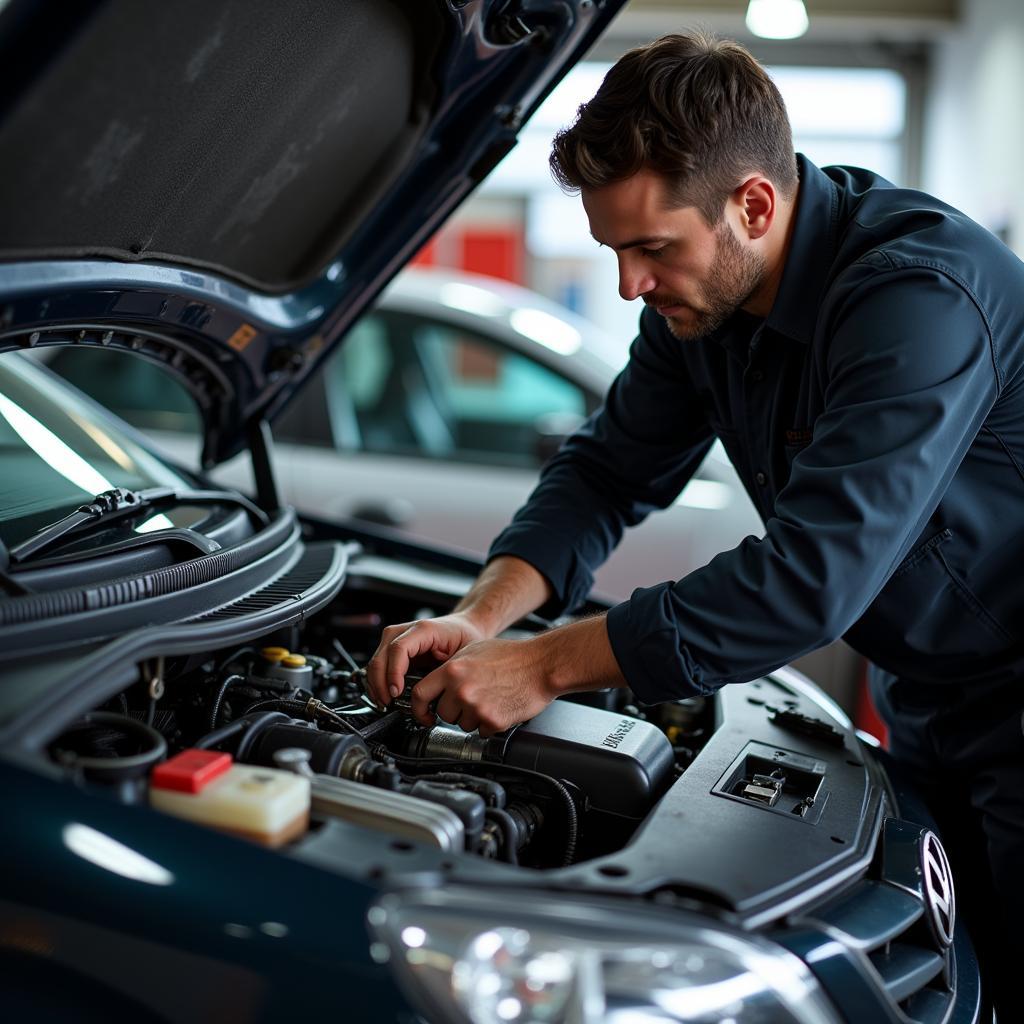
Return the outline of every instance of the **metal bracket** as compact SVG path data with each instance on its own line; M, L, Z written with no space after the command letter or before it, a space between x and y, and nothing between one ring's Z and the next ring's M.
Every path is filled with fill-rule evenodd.
M270 425L266 420L260 418L250 422L248 430L252 467L258 504L268 513L276 512L280 507L280 498L272 466L273 437Z

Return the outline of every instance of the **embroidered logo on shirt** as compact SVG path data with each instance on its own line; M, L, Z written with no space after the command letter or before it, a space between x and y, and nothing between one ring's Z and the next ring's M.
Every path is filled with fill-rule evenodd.
M787 445L793 445L806 446L812 441L812 428L794 428L785 430L785 441Z

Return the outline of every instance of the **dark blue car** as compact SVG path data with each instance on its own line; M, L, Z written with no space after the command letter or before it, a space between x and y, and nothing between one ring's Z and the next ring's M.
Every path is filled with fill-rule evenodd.
M302 519L279 502L270 462L271 425L382 287L514 143L519 127L616 13L612 0L185 0L159 5L120 0L48 6L10 0L0 12L0 589L0 781L4 794L0 919L0 1005L9 1020L287 1021L308 1016L357 1021L809 1024L872 1021L966 1024L978 1018L978 976L940 841L915 798L816 686L787 670L709 698L642 707L624 690L561 699L532 721L492 739L413 721L401 700L384 712L366 698L363 671L385 624L449 611L478 566L373 530ZM254 474L252 496L221 490L156 456L137 433L49 372L34 352L54 346L102 349L159 364L189 389L204 419L206 467L248 450ZM512 636L546 627L531 617Z

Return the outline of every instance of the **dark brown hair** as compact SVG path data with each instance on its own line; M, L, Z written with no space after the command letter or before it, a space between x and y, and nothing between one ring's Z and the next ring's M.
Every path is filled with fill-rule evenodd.
M753 171L769 177L785 198L793 198L798 178L790 125L781 95L763 67L740 44L701 33L669 35L626 53L608 73L593 99L580 106L574 123L555 137L550 162L553 175L563 189L570 192L601 187L629 177L645 167L666 177L672 200L680 206L696 206L711 227L719 223L728 195Z

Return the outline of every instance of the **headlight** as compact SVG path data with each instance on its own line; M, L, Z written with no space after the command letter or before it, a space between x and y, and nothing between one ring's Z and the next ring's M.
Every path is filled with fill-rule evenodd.
M576 902L545 894L531 910L525 893L511 894L505 903L484 901L469 894L439 892L410 899L389 895L369 912L376 959L390 960L408 995L429 1020L456 1020L478 1024L662 1024L837 1024L836 1016L804 964L786 950L770 942L683 912L661 912L606 903Z

